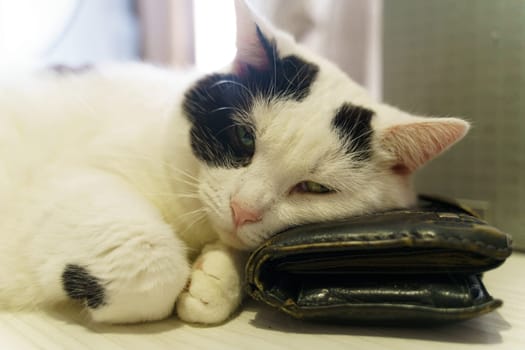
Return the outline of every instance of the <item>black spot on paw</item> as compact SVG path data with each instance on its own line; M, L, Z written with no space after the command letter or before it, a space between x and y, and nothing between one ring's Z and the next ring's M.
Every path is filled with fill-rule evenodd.
M87 270L87 269L81 266L72 264L68 264L62 274L62 285L68 296L73 299L80 300L85 300L88 307L95 309L105 304L105 291L99 279L91 275Z

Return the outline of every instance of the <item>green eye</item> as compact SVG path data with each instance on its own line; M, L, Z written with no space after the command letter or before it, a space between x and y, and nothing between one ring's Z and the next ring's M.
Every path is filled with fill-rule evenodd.
M304 181L300 183L299 183L294 187L293 191L301 193L323 194L334 192L333 190L321 184L311 181Z
M235 125L228 129L228 139L224 141L228 142L228 144L232 159L235 165L245 166L249 164L254 154L255 150L255 138L254 131L249 126L243 125Z
M249 128L245 126L236 126L235 128L235 132L238 140L240 144L248 149L252 149L254 146L255 142L254 137Z

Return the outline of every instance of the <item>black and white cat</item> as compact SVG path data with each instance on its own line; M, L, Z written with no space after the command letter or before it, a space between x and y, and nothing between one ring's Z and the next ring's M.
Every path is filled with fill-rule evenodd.
M46 306L69 299L81 301L94 321L122 323L161 319L175 311L181 319L190 322L215 323L225 321L242 302L242 255L282 229L302 223L330 220L391 208L412 206L416 198L409 179L418 168L463 137L470 125L457 118L425 118L411 115L371 99L366 92L332 64L299 46L290 36L275 29L252 13L243 1L236 1L238 27L236 60L226 71L202 77L165 71L141 65L107 67L75 74L38 73L31 76L2 77L0 92L0 307L12 309Z

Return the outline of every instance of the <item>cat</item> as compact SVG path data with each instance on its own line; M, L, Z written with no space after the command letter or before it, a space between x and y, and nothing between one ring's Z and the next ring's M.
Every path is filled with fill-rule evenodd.
M80 303L94 322L127 323L158 320L176 313L183 321L208 324L222 323L234 313L243 299L243 265L246 254L275 233L295 225L330 220L414 205L416 196L411 184L412 175L422 166L466 135L470 124L459 118L431 118L414 116L372 99L365 91L331 63L296 43L294 39L255 14L244 1L237 0L237 53L233 63L222 71L204 76L169 71L140 64L115 65L82 70L74 74L66 71L3 75L0 92L0 308L14 310L48 306L70 300Z

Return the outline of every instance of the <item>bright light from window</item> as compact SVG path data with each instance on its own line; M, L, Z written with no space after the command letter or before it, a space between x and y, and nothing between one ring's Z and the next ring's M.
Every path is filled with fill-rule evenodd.
M199 69L203 71L213 71L224 67L232 61L236 53L235 42L235 36L236 30L234 5L232 0L194 0L195 44L195 54L196 64Z
M70 19L78 0L61 0L45 1L23 0L0 0L0 63L10 63L25 62L35 60L41 55L45 54L46 50L50 49L58 38Z

